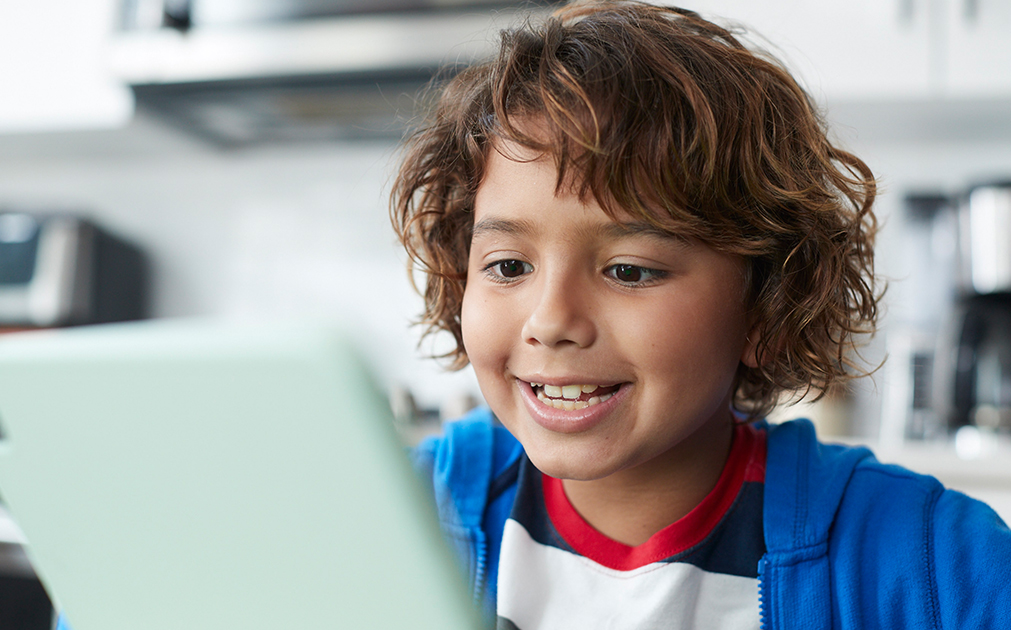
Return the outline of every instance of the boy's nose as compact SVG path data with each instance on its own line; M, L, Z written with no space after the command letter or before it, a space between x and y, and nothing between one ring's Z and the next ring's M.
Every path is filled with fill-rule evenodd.
M593 308L592 297L576 283L568 282L562 277L544 281L537 295L536 300L524 323L522 333L524 340L528 343L554 347L570 344L580 348L590 347L596 339L596 328L592 315Z

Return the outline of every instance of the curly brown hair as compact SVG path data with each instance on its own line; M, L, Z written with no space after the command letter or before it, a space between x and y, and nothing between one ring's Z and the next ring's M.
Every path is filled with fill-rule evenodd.
M456 339L451 368L467 365L460 318L473 220L473 204L492 145L505 139L552 156L558 168L558 186L573 180L580 198L594 197L612 218L621 211L676 235L692 237L746 262L749 316L757 323L759 367L739 366L733 406L753 419L769 412L784 392L822 392L861 371L851 358L858 336L874 331L878 311L873 264L875 179L865 162L831 143L824 120L806 93L776 60L745 47L733 33L687 10L627 1L576 3L558 10L542 24L503 31L498 57L457 74L443 89L426 121L409 139L392 195L391 216L397 233L415 265L426 274L424 323L427 333L446 330ZM536 134L522 123L536 118Z

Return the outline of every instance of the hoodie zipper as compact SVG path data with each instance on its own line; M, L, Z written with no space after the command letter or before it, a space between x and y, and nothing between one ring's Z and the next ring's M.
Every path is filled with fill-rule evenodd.
M475 561L473 582L474 584L473 594L475 602L480 605L485 592L487 556L487 545L482 532L477 529L475 539Z
M767 562L764 555L760 560L758 566L759 614L760 612L760 630L772 630L769 612L768 591L766 587L766 578L765 571Z

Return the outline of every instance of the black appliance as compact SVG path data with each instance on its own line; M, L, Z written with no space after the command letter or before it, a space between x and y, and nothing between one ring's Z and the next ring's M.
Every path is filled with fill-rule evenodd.
M1011 293L972 295L961 304L959 338L956 352L953 394L953 406L949 423L954 427L973 425L990 429L1011 429Z
M48 215L0 211L0 327L46 327L100 323L141 319L147 315L148 272L145 257L137 247L117 237L93 223L77 216L56 214Z
M958 283L951 321L938 347L937 405L950 430L969 425L993 431L1011 431L1011 181L974 185L952 205L956 208L958 223Z

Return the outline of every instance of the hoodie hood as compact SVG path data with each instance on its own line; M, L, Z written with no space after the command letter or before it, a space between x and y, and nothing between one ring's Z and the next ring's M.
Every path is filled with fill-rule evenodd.
M862 461L874 457L868 448L818 443L814 427L809 420L798 420L788 423L770 426L766 470L767 483L765 487L764 510L766 546L769 552L782 553L817 547L828 543L829 534L847 486L855 470Z

